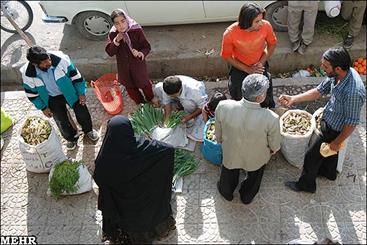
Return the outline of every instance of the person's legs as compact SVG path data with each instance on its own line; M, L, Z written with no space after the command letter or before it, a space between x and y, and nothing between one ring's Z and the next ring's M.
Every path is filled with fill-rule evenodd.
M61 95L54 97L50 96L49 99L49 107L52 113L53 113L53 117L63 137L64 138L68 141L72 142L76 142L78 138L75 138L77 132L72 126L68 118L67 113L66 103L67 103L63 95Z
M292 2L289 1L288 8L287 24L288 26L288 35L290 40L292 44L292 51L296 51L298 48L300 44L299 36L300 32L300 30L299 30L302 17L302 9L295 7L292 6Z
M351 18L353 10L353 1L342 1L341 13L340 13L343 19L347 21L349 21Z
M152 85L152 84L149 80L149 83L145 86L141 88L143 92L144 96L146 100L147 101L151 101L153 99L154 95Z
M141 103L144 103L145 102L144 98L138 88L134 87L135 88L131 87L126 87L126 90L129 96L137 105Z
M90 114L88 109L86 105L81 105L78 100L73 106L73 109L75 113L76 118L78 122L82 127L82 129L85 134L91 132L92 130L92 122Z
M231 201L233 198L233 193L236 188L238 184L239 178L239 169L227 169L223 164L221 170L220 179L218 183L217 182L217 187L219 192L226 200Z
M248 204L252 202L253 198L255 197L259 190L265 167L265 165L264 164L261 168L255 171L248 171L248 177L241 183L241 187L239 191L241 200L244 204Z
M236 68L232 66L229 74L230 75L228 85L229 91L232 99L239 101L240 100L243 98L242 93L242 83L245 78L248 74L245 72L241 71Z
M309 7L308 5L305 9L304 7L304 17L303 21L304 21L302 33L302 41L306 46L310 45L313 40L314 32L314 28L317 15L318 11L318 5L319 5L318 1L314 2L309 2Z
M351 18L349 22L349 34L354 37L358 36L358 33L359 35L361 29L365 11L366 7L366 2L364 1L353 1L356 2L352 12Z
M272 77L270 73L269 71L268 73L269 66L267 62L266 62L265 66L265 70L263 74L264 75L269 79L269 88L267 89L266 96L265 100L259 105L263 108L274 108L275 106L275 102L273 96L273 92Z
M335 180L337 176L337 172L338 154L325 158L324 159L320 168L318 174L325 177L330 180Z

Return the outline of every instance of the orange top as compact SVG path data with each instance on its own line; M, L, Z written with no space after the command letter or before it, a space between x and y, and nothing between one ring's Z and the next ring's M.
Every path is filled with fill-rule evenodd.
M236 59L245 64L250 66L260 61L260 59L267 44L268 45L275 45L277 41L276 37L271 25L267 20L263 20L263 24L259 31L248 31L241 29L238 22L234 23L227 28L223 35L221 54L222 58L227 58L231 57Z

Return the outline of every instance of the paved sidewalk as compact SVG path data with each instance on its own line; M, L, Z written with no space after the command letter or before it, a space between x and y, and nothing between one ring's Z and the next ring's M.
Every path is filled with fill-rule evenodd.
M160 243L254 243L258 244L271 243L284 243L297 238L317 240L326 237L334 239L344 244L359 243L366 243L366 109L364 105L360 124L351 137L342 174L333 182L321 178L317 179L318 188L316 194L294 193L283 186L284 181L298 178L300 170L287 163L281 153L274 155L265 170L262 184L258 194L250 205L241 204L237 190L233 202L226 202L216 190L216 182L219 177L219 167L209 163L202 158L197 144L195 155L200 161L200 168L193 174L184 178L184 192L173 196L172 205L177 223L177 230ZM39 243L55 244L68 243L100 243L100 215L96 215L97 205L97 195L92 191L88 193L75 196L68 196L57 201L46 195L48 174L38 174L27 172L18 147L18 132L21 124L29 115L42 114L25 97L23 92L7 92L1 94L1 106L18 122L2 136L5 142L1 155L1 235L35 235ZM94 166L94 160L102 143L102 137L95 145L87 139L80 139L78 148L66 155L85 162L92 173ZM88 106L93 118L94 128L104 135L107 119L111 117L105 112L91 90L88 90ZM284 92L291 93L298 93L315 86L304 84L298 86L278 86L276 82L274 90L276 97ZM226 80L218 83L205 84L211 94L215 89L226 90ZM124 115L136 109L132 101L124 95ZM316 110L323 102L314 104Z

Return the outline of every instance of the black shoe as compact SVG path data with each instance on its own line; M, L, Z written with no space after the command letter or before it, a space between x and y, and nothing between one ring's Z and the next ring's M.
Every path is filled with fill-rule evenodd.
M297 186L297 182L295 181L286 181L285 184L285 186L289 187L291 189L296 192L302 192L315 193L315 191L307 191L302 189Z
M352 36L348 34L348 36L344 39L343 43L343 47L347 49L352 47L354 39L353 36Z
M299 50L297 50L300 55L304 55L305 52L308 46L306 44L302 43L298 49Z

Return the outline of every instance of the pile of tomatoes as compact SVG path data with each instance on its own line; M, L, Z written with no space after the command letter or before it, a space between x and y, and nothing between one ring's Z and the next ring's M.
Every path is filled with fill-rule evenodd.
M361 58L356 59L354 63L353 64L353 68L361 75L366 75L366 59L361 57Z

